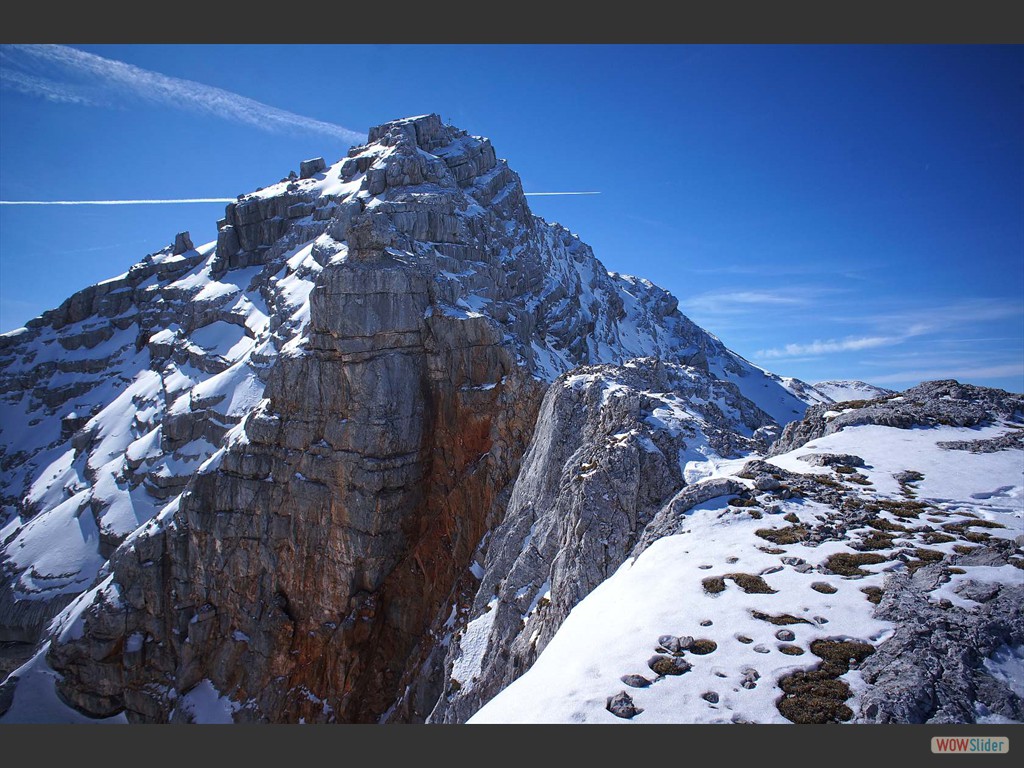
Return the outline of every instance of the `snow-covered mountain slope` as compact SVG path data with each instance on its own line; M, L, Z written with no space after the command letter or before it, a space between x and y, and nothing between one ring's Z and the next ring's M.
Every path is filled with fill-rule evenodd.
M857 380L831 380L815 383L812 387L835 402L841 402L865 400L870 400L893 394L893 391Z
M765 461L753 460L732 475L729 490L671 513L671 526L652 523L659 535L643 539L630 558L571 611L530 670L472 716L470 723L575 722L972 722L1024 722L1020 667L1024 644L1024 397L937 381L869 409L848 409L849 424Z
M750 364L678 312L675 298L646 280L608 272L576 234L531 215L518 178L484 138L472 137L430 115L382 124L338 163L304 162L303 172L228 204L216 242L195 249L185 236L115 278L83 290L17 331L0 336L1 591L0 632L12 668L25 659L50 620L84 589L94 586L73 611L103 604L101 584L111 577L122 592L147 595L136 600L146 646L167 648L178 631L147 590L181 590L205 606L234 595L283 604L286 623L322 626L321 584L294 583L296 569L331 545L338 570L324 567L320 577L340 580L329 624L355 611L348 599L378 599L385 583L406 602L414 586L395 570L408 561L432 578L422 612L452 591L449 571L470 556L488 526L500 519L544 389L555 377L576 367L648 356L692 368L715 399L727 398L769 436L815 401L801 382L780 379ZM163 719L182 690L166 688L158 705L138 697L151 680L112 681L94 669L97 679L63 677L64 694L95 716L127 707L136 718ZM247 691L265 696L247 715L255 719L291 718L309 702L299 682L280 695L254 677L267 671L254 661ZM418 615L382 618L396 645L376 644L392 683L425 620ZM162 650L160 674L191 687L193 649ZM251 636L225 618L253 607L222 606L223 626L211 636L224 660L236 634ZM332 701L315 715L327 720L354 683L332 680L319 690ZM275 528L246 532L255 509L283 516ZM441 521L456 555L433 571ZM225 662L203 672L220 687L241 685ZM154 562L131 560L146 547L179 553ZM245 558L220 544L234 537L259 549ZM268 629L259 653L290 652ZM83 675L87 661L62 659ZM259 598L237 585L259 583ZM179 600L186 627L194 612ZM95 640L87 621L82 643ZM357 716L370 718L376 699ZM473 503L471 523L461 506Z
M301 222L265 253L267 263L226 270L212 243L178 253L171 247L147 257L124 274L84 290L22 329L0 336L0 464L3 468L3 530L0 534L5 582L0 597L0 639L31 643L42 622L90 584L115 547L179 494L191 476L220 448L228 432L262 400L264 372L308 319L308 296L321 266L311 252L326 223Z

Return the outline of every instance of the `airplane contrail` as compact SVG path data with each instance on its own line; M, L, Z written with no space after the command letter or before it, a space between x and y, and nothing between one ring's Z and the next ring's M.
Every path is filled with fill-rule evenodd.
M236 202L238 198L185 198L183 199L145 199L123 200L80 200L42 201L20 200L16 201L0 200L0 205L59 205L63 206L82 205L133 205L218 203L225 203ZM602 194L599 192L525 192L524 196L593 195Z
M581 191L577 192L524 192L524 195L529 196L548 196L571 195L596 195L601 194L601 192L593 191Z
M201 203L216 203L235 202L237 198L187 198L185 199L152 199L118 200L37 201L0 201L0 205L124 205L147 204L178 204Z

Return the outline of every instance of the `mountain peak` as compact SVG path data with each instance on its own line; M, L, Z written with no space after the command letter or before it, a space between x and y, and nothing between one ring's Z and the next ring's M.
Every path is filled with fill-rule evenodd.
M646 280L609 272L581 238L530 213L518 177L487 140L447 125L433 114L387 122L331 167L312 158L294 175L227 204L216 242L194 247L186 236L114 279L82 290L0 347L0 452L4 585L0 595L0 628L34 645L55 619L49 662L62 673L61 696L92 715L156 721L182 715L176 700L201 680L245 707L248 719L368 720L384 713L421 661L410 656L430 634L486 533L501 519L530 442L546 428L540 404L555 380L578 368L594 378L582 394L627 420L642 406L654 425L675 424L673 440L663 441L666 483L642 507L653 509L672 481L707 476L721 458L759 443L807 408L790 383L756 368L680 313L674 296ZM146 663L93 668L115 590L145 597L115 621L129 656L145 647ZM633 457L659 448L638 433L627 449ZM171 693L164 670L188 670ZM294 681L287 690L271 683L281 673ZM156 597L175 593L173 606Z
M438 114L432 113L424 115L395 119L370 128L368 135L368 144L379 143L389 146L394 146L407 141L427 151L446 145L454 138L465 133L451 126L446 126Z

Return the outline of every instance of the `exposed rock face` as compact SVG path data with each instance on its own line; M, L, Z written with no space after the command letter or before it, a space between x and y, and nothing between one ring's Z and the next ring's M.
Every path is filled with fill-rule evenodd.
M213 276L214 243L176 255L172 246L147 257L120 276L77 292L60 306L29 322L26 328L0 336L0 523L6 524L0 552L0 640L34 645L50 619L93 582L106 559L126 537L179 495L192 475L215 453L227 434L262 398L265 374L281 349L305 324L304 304L320 266L311 255L314 242L328 222L295 222L282 239L260 253L262 264Z
M864 461L861 457L849 454L816 453L798 457L810 466L829 467L845 466L850 467L864 467Z
M1019 429L994 438L962 441L945 441L937 443L938 447L947 450L961 450L976 453L989 453L1016 448L1024 448L1024 429Z
M276 365L268 383L269 403L247 421L244 438L225 452L217 470L199 475L183 497L173 525L121 549L112 563L115 580L126 587L115 612L88 613L83 640L54 645L50 663L63 672L62 695L85 710L104 716L125 707L133 720L166 720L172 717L174 700L152 683L170 679L182 691L206 678L247 706L241 712L246 719L374 721L394 698L394 687L415 644L480 539L497 494L512 480L540 390L536 382L518 373L496 336L479 323L431 317L427 330L393 328L376 348L364 349L377 313L390 302L414 304L408 317L422 324L427 292L410 290L416 279L398 264L390 274L380 263L373 272L352 275L353 281L369 279L379 304L362 312L366 325L349 331L353 342L313 346L333 339L314 308L308 352ZM117 616L119 641L134 635L144 640L138 663L94 664L98 642L109 644L107 623ZM354 301L344 316L350 324L360 315ZM445 340L429 351L424 341Z
M0 631L0 680L20 666L32 656L41 633L50 621L73 599L73 595L64 594L45 600L17 600L13 590L0 591L0 614L5 619ZM0 706L0 714L4 708Z
M882 723L972 723L981 714L994 714L1018 722L1024 721L1024 700L986 667L985 661L1005 647L1024 646L1024 585L1012 586L967 581L959 593L976 604L970 608L935 604L926 594L938 583L942 566L928 566L910 574L905 572L889 577L876 616L897 622L897 631L860 667L865 680L873 685L862 698L860 716L864 721Z
M898 395L887 395L872 401L811 406L801 421L791 422L771 450L771 455L786 453L817 438L837 432L845 427L872 424L906 429L915 426L975 426L997 418L1021 421L1024 417L1024 396L990 388L979 387L950 380L925 382Z
M746 486L734 478L720 477L696 482L683 488L661 509L644 529L643 533L630 556L637 557L655 541L663 537L678 534L685 524L687 512L697 505L715 498L728 495L734 495L747 491Z
M643 525L686 478L679 452L697 432L706 449L723 455L761 443L805 407L778 379L755 368L678 313L675 299L646 280L608 273L576 235L531 216L518 179L486 140L469 136L429 115L372 128L369 142L327 170L314 161L301 175L228 204L216 241L187 256L157 253L120 278L87 289L21 331L1 337L3 407L35 415L47 428L32 438L4 430L5 514L12 522L5 546L8 599L0 623L8 625L26 602L49 603L25 637L32 637L63 603L93 584L54 619L47 659L61 675L61 698L93 717L124 711L132 722L189 719L180 698L201 683L233 703L235 720L328 721L423 720L447 681L439 670L450 607L473 582L468 570L482 537L503 519L547 383L584 363L618 363L641 354L663 358L617 373L629 393L606 403L608 425L649 410L651 419L673 418L681 391L707 400L676 427L659 426L592 451L606 469L613 456L631 462L612 478L584 481L588 493L615 493L623 501L605 519L567 496L562 503L582 523L598 526L585 547L602 558L559 563L552 615L562 615L628 553ZM77 542L74 558L43 568L44 522L83 517L87 509L99 534ZM599 371L578 376L555 408L571 429L583 429L571 410L603 399ZM86 349L69 363L40 349ZM514 504L519 526L527 489ZM606 543L606 523L618 532Z
M306 160L301 162L299 177L302 179L307 179L326 170L326 163L323 157L319 157Z
M469 612L467 627L450 643L448 692L431 715L433 722L462 722L531 666L575 605L619 567L639 541L665 534L687 508L708 498L744 488L733 480L711 481L690 486L671 498L687 482L686 469L713 456L729 456L756 448L758 430L774 423L734 388L694 369L640 358L620 367L583 368L557 379L545 397L530 448L513 491L506 518L488 541L483 577Z

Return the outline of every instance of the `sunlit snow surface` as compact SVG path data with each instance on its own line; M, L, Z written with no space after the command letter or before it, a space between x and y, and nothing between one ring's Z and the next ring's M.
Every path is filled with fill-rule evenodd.
M234 722L232 715L242 706L220 694L208 679L204 679L178 700L177 709L181 711L190 722L197 724L230 724Z
M862 567L873 575L857 578L798 571L781 559L796 557L816 566L833 553L851 551L845 541L829 541L815 547L796 544L781 546L782 556L761 551L767 542L753 534L759 528L784 526L777 516L792 512L805 523L823 514L825 506L800 498L779 503L778 512L757 520L728 505L725 496L694 508L685 533L658 540L634 561L628 561L575 607L531 669L471 717L470 723L668 723L789 722L777 711L778 679L795 670L812 668L819 660L808 651L802 656L783 655L776 634L780 628L751 616L754 610L774 615L786 613L809 621L785 627L806 652L815 638L854 639L878 645L890 635L894 625L871 618L874 605L866 600L862 588L882 585L886 569L906 567L897 560ZM938 448L936 442L987 438L1005 431L1005 427L910 429L863 426L848 428L769 461L789 470L827 472L827 468L814 468L797 457L816 452L849 453L862 457L868 466L860 471L874 483L860 492L881 497L901 498L893 473L913 468L926 476L918 485L918 499L950 514L949 522L961 511L1006 525L985 532L1012 539L1024 529L1024 452L1015 449L981 455ZM655 679L647 664L663 634L712 639L718 648L708 655L685 654L693 668L681 676L667 676L642 689L628 688L619 678L632 673ZM969 567L933 592L932 599L953 598L970 611L972 602L954 595L956 580L971 578L1021 585L1024 571L1010 565ZM746 594L729 579L723 592L706 594L700 580L736 572L760 574L776 594ZM1005 647L984 664L1019 692L1024 684L1024 651ZM642 712L630 720L615 717L605 708L609 697L625 690ZM857 712L857 698L867 685L854 670L844 677L855 694L846 704ZM820 594L809 585L824 581L836 588L835 594ZM750 668L759 676L753 689L740 685ZM953 542L928 547L951 553ZM719 695L714 705L701 697L710 691Z

